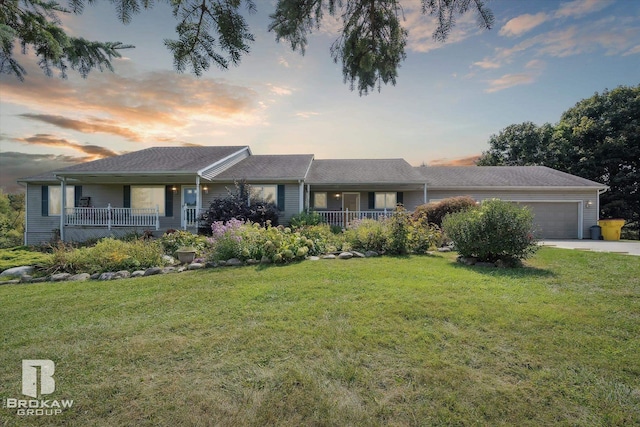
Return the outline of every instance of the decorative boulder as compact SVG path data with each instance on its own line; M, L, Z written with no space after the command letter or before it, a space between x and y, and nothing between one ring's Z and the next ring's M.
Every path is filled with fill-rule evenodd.
M195 270L199 269L204 268L204 265L200 263L193 263L188 265L187 270Z
M70 277L68 280L71 281L85 281L89 279L90 278L90 274L86 273L80 273Z
M351 253L352 253L354 257L360 258L364 258L366 257L365 254L364 254L360 252L355 251L351 251Z
M375 251L369 250L370 251L366 251L364 255L366 256L364 257L375 257L379 256L379 253Z
M159 267L152 267L145 270L144 275L145 276L155 275L160 274L162 273L162 269Z
M26 275L31 275L34 271L34 267L32 266L18 266L20 267L15 267L7 269L0 273L0 277L20 277Z
M228 260L227 260L225 264L225 266L240 266L242 265L242 261L236 258L232 258Z
M353 258L353 254L350 252L342 252L338 255L338 259L349 259Z
M331 254L327 254L323 256L322 255L322 259L335 259L336 257L335 255Z
M71 274L67 273L59 273L51 275L50 280L54 282L65 281L69 279L70 276L71 278Z

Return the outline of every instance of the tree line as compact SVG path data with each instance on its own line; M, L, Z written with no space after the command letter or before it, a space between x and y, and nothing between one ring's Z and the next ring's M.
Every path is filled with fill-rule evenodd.
M579 102L562 114L558 123L538 125L528 122L508 126L489 138L489 150L484 152L477 162L479 166L507 165L512 166L543 165L607 185L610 189L602 195L600 201L600 218L622 218L627 220L627 228L637 233L640 227L640 85L634 87L620 86L612 90L605 90Z

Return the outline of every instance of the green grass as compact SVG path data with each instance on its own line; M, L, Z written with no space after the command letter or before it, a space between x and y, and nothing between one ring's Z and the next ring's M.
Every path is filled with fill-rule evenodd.
M453 262L454 255L305 262L281 267L228 268L118 281L0 286L0 397L21 397L21 359L52 359L56 364L57 391L47 399L74 399L74 406L58 417L20 418L7 409L0 409L3 425L175 426L180 425L551 425L637 425L640 421L640 266L638 257L543 248L523 269L503 270L462 266Z

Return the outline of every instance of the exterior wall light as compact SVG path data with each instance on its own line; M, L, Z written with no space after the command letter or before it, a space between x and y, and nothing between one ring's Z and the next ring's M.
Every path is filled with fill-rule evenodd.
M176 185L173 185L172 188L172 192L175 194L177 194L177 189Z
M209 193L209 189L207 185L204 185L203 187L203 191L206 195L207 194Z
M586 207L590 208L591 207L593 206L593 202L592 200L588 200L586 203Z

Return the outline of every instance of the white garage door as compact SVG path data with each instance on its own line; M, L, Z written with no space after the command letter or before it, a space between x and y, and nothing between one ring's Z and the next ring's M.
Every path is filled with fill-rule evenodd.
M540 238L551 238L564 239L569 238L574 239L578 238L578 203L560 202L523 202L519 204L525 205L531 209L534 215L534 226L536 231L536 236Z

